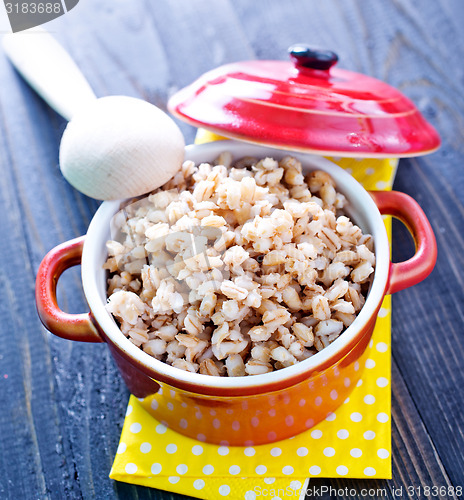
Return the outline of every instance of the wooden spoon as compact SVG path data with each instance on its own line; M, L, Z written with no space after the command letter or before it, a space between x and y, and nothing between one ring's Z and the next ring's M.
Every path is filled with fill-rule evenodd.
M171 118L157 107L143 100L124 96L96 97L85 78L64 48L47 31L35 28L34 32L5 35L3 39L4 52L24 78L44 100L69 122L61 140L59 157L62 175L77 189L90 197L102 200L120 199L142 195L166 183L181 167L184 156L184 139L180 130Z

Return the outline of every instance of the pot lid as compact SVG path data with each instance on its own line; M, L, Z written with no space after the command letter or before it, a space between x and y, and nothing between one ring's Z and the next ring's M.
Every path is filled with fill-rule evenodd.
M395 88L372 77L335 67L338 57L331 51L313 50L303 45L294 45L289 50L291 61L249 61L227 64L207 73L172 97L168 104L170 111L179 118L197 127L202 127L224 136L248 142L286 149L320 154L353 157L406 157L422 155L436 150L440 144L439 134L425 119L410 100Z

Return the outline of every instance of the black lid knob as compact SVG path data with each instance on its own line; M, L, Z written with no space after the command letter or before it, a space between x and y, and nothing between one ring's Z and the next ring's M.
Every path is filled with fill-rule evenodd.
M312 49L306 45L301 44L297 44L292 46L288 49L290 57L297 67L302 67L321 70L327 70L338 62L338 56L334 52L327 50Z

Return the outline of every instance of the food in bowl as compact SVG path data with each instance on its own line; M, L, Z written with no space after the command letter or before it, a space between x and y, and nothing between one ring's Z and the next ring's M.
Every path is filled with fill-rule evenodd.
M177 368L214 376L239 376L263 374L293 365L316 354L340 336L353 321L363 305L374 273L373 239L350 220L346 201L327 172L317 170L303 176L301 163L290 155L279 161L269 157L259 159L246 157L235 161L229 153L223 153L213 164L186 162L174 178L148 196L128 204L112 219L116 236L107 243L108 255L105 267L109 272L107 309L117 321L123 334L148 354Z

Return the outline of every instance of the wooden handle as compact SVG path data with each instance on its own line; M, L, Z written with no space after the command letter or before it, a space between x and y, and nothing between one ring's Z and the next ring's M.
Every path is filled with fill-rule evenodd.
M36 28L33 33L18 33L5 35L3 39L3 45L5 53L18 71L29 84L47 103L66 119L70 121L73 116L79 109L93 101L96 97L84 76L69 55L53 36L43 29Z

